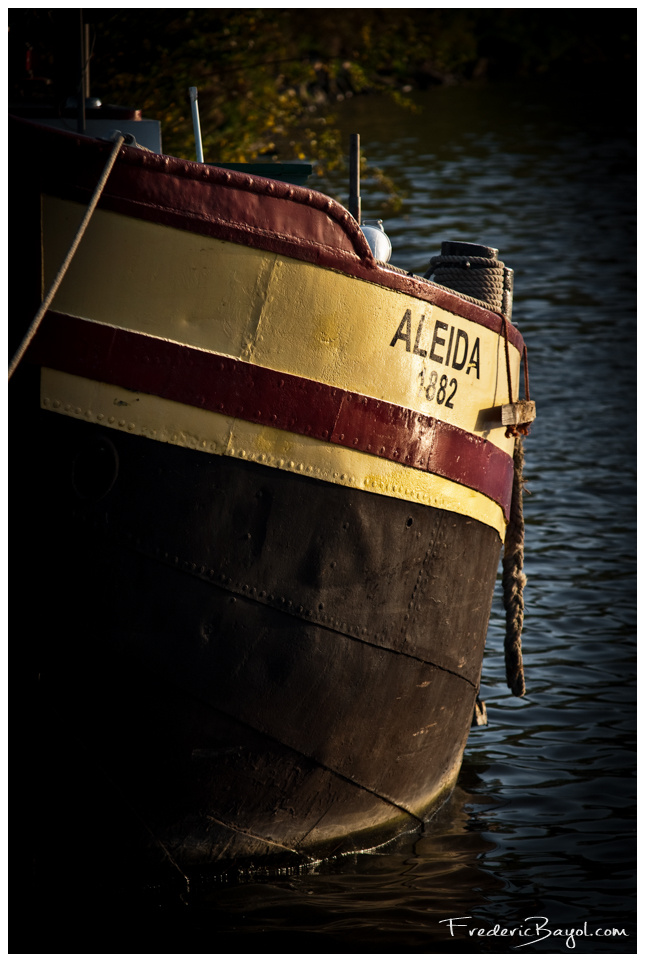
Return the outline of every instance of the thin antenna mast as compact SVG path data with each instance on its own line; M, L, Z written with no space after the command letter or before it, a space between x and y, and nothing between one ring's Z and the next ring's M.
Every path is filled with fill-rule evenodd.
M204 163L198 104L198 94L197 87L191 86L189 90L196 147L196 158L198 162Z

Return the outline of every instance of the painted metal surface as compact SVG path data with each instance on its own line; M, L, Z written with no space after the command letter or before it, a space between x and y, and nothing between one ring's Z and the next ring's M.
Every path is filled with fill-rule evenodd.
M39 675L69 732L82 727L93 755L122 786L156 838L184 866L264 856L313 858L377 844L423 822L445 798L457 776L477 694L487 625L510 495L512 440L506 439L498 409L509 400L501 317L433 285L377 265L358 226L339 205L309 190L124 147L92 222L14 387L16 418L32 443L20 454L14 487L18 513L31 512L46 573L32 627ZM57 269L109 147L77 136L20 127L24 162L13 168L22 201L13 226L27 266L13 319L20 317ZM523 338L508 326L513 392L517 388ZM54 625L61 644L48 645Z
M352 488L459 513L482 522L495 530L499 538L503 537L506 524L501 507L485 495L442 477L415 470L405 465L349 448L215 413L107 384L43 368L41 386L44 408L56 412L63 410L70 417L85 420L105 429L127 433L199 451L257 463L333 483L342 487Z
M222 415L225 420L238 419L325 442L327 447L316 456L322 465L330 445L337 445L436 475L480 492L499 504L508 518L512 480L512 463L496 446L433 417L396 405L306 379L164 341L71 318L51 316L43 327L31 356L48 367L163 398ZM43 404L54 411L76 415L77 404L72 408L64 379L59 379L59 390L52 391L51 379L45 375ZM112 417L111 424L147 435L140 420L137 402L123 402L123 406L135 408L127 418ZM106 420L106 406L97 410L94 397L90 408L83 404L79 413L85 417Z
M218 238L337 270L436 305L498 333L502 330L499 316L420 279L379 267L359 226L342 206L319 192L297 187L124 146L101 202L102 208L127 214L138 219L176 227L196 235ZM31 180L31 190L87 203L109 152L109 145L70 134L57 133L10 118L13 142L21 143L23 177ZM523 341L519 330L509 327L510 341L521 351Z
M49 356L40 354L43 365L137 392L136 417L125 419L135 432L180 443L215 445L238 457L253 457L287 470L300 470L343 483L449 507L494 525L502 535L510 501L512 439L506 438L497 407L508 398L503 338L495 331L399 292L278 255L99 210L53 305L71 318L50 318ZM80 209L70 202L46 197L42 199L45 248L44 280L46 285L75 228ZM77 408L110 418L104 402L98 405L91 384L79 399L80 384L74 385L74 405L62 379L51 385L46 375L42 394L62 412ZM283 454L289 439L264 433L259 445L240 420L300 435L294 445L302 447L302 438L314 437L325 444L298 457ZM390 473L376 458L436 474L436 487L406 471L403 484L386 480ZM366 457L338 471L338 454L329 445L341 443ZM181 412L173 408L170 426L164 426L162 410L151 395L191 406ZM230 444L231 416L246 436L244 444ZM207 425L194 408L224 415ZM513 345L513 390L517 389L519 354ZM73 316L98 321L73 332ZM474 504L472 491L495 502ZM112 265L109 274L100 268L105 259Z
M506 438L499 414L490 409L509 400L502 333L403 293L247 246L219 241L98 210L52 307L56 311L147 334L247 361L267 368L312 379L418 410L487 438L511 456L512 440ZM82 212L79 206L43 197L43 229L45 241L44 282L46 287L57 269ZM520 353L512 344L512 385L517 393Z
M92 733L92 751L120 782L127 772L128 797L184 866L287 849L309 858L376 843L418 825L446 795L457 776L479 684L482 654L501 544L493 529L456 514L357 491L235 459L228 459L111 431L98 434L95 425L41 411L42 430L50 438L32 457L47 464L47 492L35 512L44 545L56 545L41 605L33 617L46 640L53 611L65 612L65 645L44 645L40 663L43 680L55 679L58 711Z

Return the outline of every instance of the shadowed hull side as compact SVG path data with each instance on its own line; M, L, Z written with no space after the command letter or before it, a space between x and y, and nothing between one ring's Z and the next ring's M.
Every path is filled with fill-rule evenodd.
M457 778L477 695L491 600L511 502L514 442L501 423L501 407L518 387L523 340L499 315L432 284L377 264L357 224L338 204L312 191L123 147L77 253L12 383L12 517L29 519L38 544L16 534L11 543L15 583L39 599L29 614L29 642L18 655L26 677L39 677L42 727L54 726L60 743L80 746L71 766L80 782L96 767L116 786L158 847L183 867L247 859L317 858L376 845L420 824L440 805ZM13 253L27 266L10 314L15 331L25 330L69 246L110 145L19 125L26 150L18 165ZM44 768L56 779L55 744ZM52 795L52 784L40 785L33 798ZM111 815L97 817L97 838Z
M476 696L500 543L493 529L462 516L245 463L136 438L43 413L44 424L56 420L56 443L48 455L51 505L40 500L48 543L60 546L52 565L49 601L66 612L65 644L42 652L41 679L56 691L58 708L117 783L127 786L128 799L179 863L186 866L242 856L327 855L380 843L419 824L450 790L458 774Z

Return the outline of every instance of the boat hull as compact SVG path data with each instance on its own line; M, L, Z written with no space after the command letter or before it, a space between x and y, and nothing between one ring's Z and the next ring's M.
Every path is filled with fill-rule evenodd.
M500 549L499 536L490 527L456 514L281 472L263 466L156 443L43 413L44 430L57 441L47 457L49 502L38 525L55 554L49 560L47 620L53 608L65 613L65 645L40 652L41 683L57 692L58 714L84 738L89 736L96 761L118 783L163 845L183 867L233 858L299 854L308 859L373 845L418 826L442 802L456 780L473 712Z
M517 390L523 342L519 332L492 312L425 281L376 263L358 227L338 204L311 191L123 147L92 221L12 384L12 506L38 532L39 602L29 617L29 643L20 657L65 737L80 741L79 775L92 766L104 771L144 826L151 845L184 869L245 859L314 859L376 845L424 823L448 795L457 777L476 701L494 585L511 503L513 438L507 438L499 410ZM65 254L110 147L79 137L20 127L28 148L13 176L21 188L12 230L25 279L11 309L12 326L25 330ZM16 584L29 583L34 548L16 535L12 553Z

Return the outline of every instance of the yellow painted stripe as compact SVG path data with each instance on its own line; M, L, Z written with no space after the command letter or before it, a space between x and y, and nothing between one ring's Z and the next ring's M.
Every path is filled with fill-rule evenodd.
M511 457L514 441L506 436L499 414L490 410L509 401L503 338L489 329L406 294L279 255L98 209L52 306L54 310L211 351L383 400L435 417L489 440ZM85 208L72 202L44 196L43 211L46 287L56 272ZM460 330L459 349L462 353L468 340L468 355L461 370L435 360L455 351ZM513 392L517 398L520 363L519 351L510 345ZM476 342L478 346L479 370L466 368ZM409 328L404 320L409 310Z
M126 390L119 387L43 368L41 382L41 403L43 408L120 431L217 455L230 456L341 485L407 501L425 504L470 517L494 528L503 540L506 526L501 508L486 496L449 480L368 454L265 426L254 424L172 401Z

